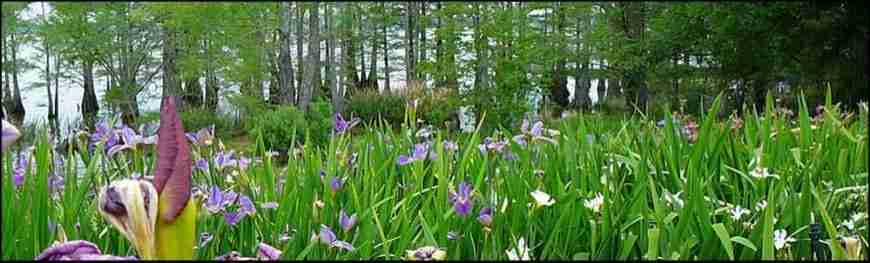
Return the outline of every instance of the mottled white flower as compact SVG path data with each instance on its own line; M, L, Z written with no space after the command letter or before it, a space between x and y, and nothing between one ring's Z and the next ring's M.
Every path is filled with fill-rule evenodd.
M850 219L851 220L847 220L841 223L840 226L842 226L851 231L854 229L854 221Z
M529 253L529 249L524 239L525 238L520 238L517 243L516 247L514 249L510 249L505 251L507 255L509 260L514 261L530 261L531 259Z
M756 166L756 168L751 171L750 174L752 177L759 178L765 178L772 177L778 179L779 179L779 176L775 174L770 173L768 169L760 166Z
M603 205L604 201L603 196L601 193L597 193L595 198L585 200L584 203L585 207L586 207L592 210L596 213L600 212L601 206Z
M761 200L763 201L758 202L755 207L758 212L762 212L766 207L767 205L767 201L765 200Z
M782 229L779 229L774 231L774 245L777 250L781 249L789 245L788 243L794 242L796 241L793 237L788 236L786 230Z
M539 190L536 190L530 193L534 200L535 200L536 206L540 207L541 206L550 206L555 203L555 200L554 200L546 193Z
M684 202L680 197L680 196L682 192L681 191L675 194L671 194L668 192L664 192L664 197L665 201L669 203L670 205L676 209L680 209L684 206Z
M731 214L731 218L734 220L740 220L740 219L743 215L748 214L750 213L748 209L743 208L739 205L735 207L729 210L729 211Z
M844 227L848 230L852 232L855 228L855 224L856 222L860 222L866 217L866 213L862 212L854 214L849 218L837 226Z

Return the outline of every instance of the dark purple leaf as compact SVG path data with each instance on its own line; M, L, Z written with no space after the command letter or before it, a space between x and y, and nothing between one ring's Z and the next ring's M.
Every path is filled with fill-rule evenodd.
M161 113L160 126L158 132L157 159L154 180L155 188L161 196L166 196L169 201L167 209L159 217L166 222L172 222L181 212L186 205L191 195L191 159L189 147L182 123L178 115L173 97L165 97Z

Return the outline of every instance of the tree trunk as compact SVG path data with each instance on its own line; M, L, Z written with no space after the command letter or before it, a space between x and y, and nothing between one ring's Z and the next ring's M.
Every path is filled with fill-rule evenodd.
M352 60L349 60L349 53L350 51L347 44L349 32L352 27L348 28L342 26L338 23L333 22L331 28L333 29L330 33L338 39L341 52L338 56L340 61L335 68L337 70L333 74L336 83L330 86L331 96L331 100L334 112L339 113L344 113L344 103L342 91L346 86L349 81L347 74L349 67L353 65ZM347 7L345 3L338 2L336 7L341 15L347 15L349 12L349 7Z
M281 2L281 21L279 29L280 39L278 63L279 70L277 88L274 93L270 91L270 99L275 98L271 101L276 104L293 104L295 96L295 88L293 87L294 79L292 63L290 53L291 53L290 24L292 9L289 2Z
M419 53L416 60L415 65L421 61L426 61L427 57L426 40L426 30L428 25L423 23L418 23L417 25L418 27L417 32L419 36L418 40L415 41L417 45L416 49ZM420 6L420 18L426 17L427 6L427 2L419 2ZM423 77L423 72L417 71L418 75L416 79L424 80L423 83L427 78Z
M323 28L326 39L325 54L324 71L325 77L321 91L319 96L326 98L331 98L331 94L334 89L335 81L334 55L335 41L333 20L332 5L327 3L328 4L324 4L324 24Z
M752 88L754 100L754 107L759 114L765 110L765 101L767 90L767 81L765 77L761 77L752 81Z
M387 8L386 3L381 3L384 10L383 23L382 27L383 37L383 56L384 66L385 86L385 90L388 94L391 93L390 77L389 56L389 52L388 48L389 48L388 40L387 27L388 27L387 20Z
M305 73L306 79L300 98L299 107L303 112L308 112L308 107L312 99L313 91L319 87L320 81L319 73L320 65L320 53L319 18L319 3L316 2L311 4L312 6L309 11L309 33L308 56Z
M53 96L54 102L54 113L53 113L57 121L59 118L59 83L61 63L61 57L56 55L55 60L55 73L53 77L54 81L54 92ZM54 129L59 131L59 124L56 120L55 125Z
M576 49L576 53L579 58L575 66L575 81L574 104L576 108L583 110L588 110L591 103L589 92L590 87L591 89L590 66L589 55L582 53L585 50L581 36L581 26L585 26L588 21L578 17L576 31L577 38Z
M352 5L350 6L344 6L342 12L344 12L346 17L351 17L346 25L341 30L343 35L342 44L343 61L342 62L344 84L340 87L344 93L340 92L341 96L339 97L350 97L353 89L360 81L357 73L356 64L356 44L354 40L355 16L355 12ZM338 102L334 101L332 102L341 104L344 102Z
M177 54L177 50L174 32L164 25L162 34L163 40L162 50L163 68L163 87L162 92L164 97L169 96L181 96L181 87L177 77L176 64ZM177 97L175 101L179 101Z
M95 94L93 61L86 60L82 63L83 87L84 90L81 105L81 112L83 121L89 130L93 130L96 119L99 109L97 98Z
M52 79L51 74L50 60L51 56L50 48L45 41L43 44L45 55L45 84L47 93L48 105L48 121L51 128L56 127L57 117L54 113L54 103L52 99L53 98L51 88ZM58 132L55 129L54 133Z
M298 92L300 97L304 90L303 83L304 63L301 61L304 61L303 57L304 33L304 21L305 9L302 2L298 2L294 4L296 8L296 57L298 66L296 75L298 76L296 83L296 89ZM298 104L299 99L294 98L294 104Z
M7 73L7 70L3 69L4 70L0 70L0 76L2 76L3 86L3 90L1 95L0 93L0 100L2 100L0 112L0 119L6 120L6 111L10 109L9 105L10 105L12 100L10 96L11 96L12 92L11 92L9 76ZM7 59L6 42L6 34L4 30L0 30L0 49L3 52L0 52L0 56L2 56L2 62L6 62L10 60Z
M210 40L207 38L203 38L203 45L206 52L205 88L205 109L211 112L216 112L219 100L219 96L218 93L220 88L218 82L215 72L212 59L210 55L211 54L210 45Z
M194 74L189 76L188 76L184 84L184 93L183 97L185 110L189 110L201 107L202 103L202 87L199 81L199 74Z
M379 48L377 43L378 39L376 36L377 28L374 24L373 21L369 21L370 27L369 25L370 31L368 32L372 32L372 37L370 43L371 55L369 60L370 64L369 71L366 78L366 87L375 91L378 91L377 76L377 70L376 72L377 64L377 52Z
M318 91L322 90L323 83L321 54L322 50L321 45L323 38L321 34L321 29L320 12L321 4L317 3L313 9L315 15L308 18L312 21L310 25L310 33L313 38L309 45L309 52L312 52L313 58L314 58L311 69L313 77L312 83L313 83L311 96L311 100L309 102L319 98L322 94Z
M326 84L331 98L334 99L336 91L338 91L337 74L339 68L335 62L337 46L336 42L338 29L334 16L333 6L327 4L326 9L326 17L325 15L326 30L328 37L326 43L327 52L326 73Z
M405 77L406 81L406 89L412 86L416 76L415 71L415 59L416 55L415 46L415 24L416 20L415 20L417 12L416 9L417 2L406 2L405 19L406 17L405 34L405 61L406 73Z
M599 78L596 86L597 92L597 99L596 104L602 104L604 103L606 98L607 82L608 80L605 78ZM610 87L614 86L612 82Z
M630 26L626 35L635 43L641 43L645 41L645 36L644 32L646 28L646 3L640 2L634 2L627 5L631 7L625 16L630 20L626 23ZM629 90L636 95L631 98L636 106L645 112L647 109L648 94L649 94L646 82L646 67L642 65L631 68L629 71L630 76L626 90ZM642 56L639 52L636 56ZM640 52L644 50L638 50Z
M567 87L567 76L564 74L566 61L563 56L559 56L554 65L551 83L551 100L564 109L569 106L570 101L569 99L570 93ZM563 33L563 26L564 17L563 13L560 9L559 3L557 2L554 9L556 13L555 16L557 20L556 27L553 34L559 36L559 41L553 41L553 48L557 50L562 54L567 54L565 44L561 41Z

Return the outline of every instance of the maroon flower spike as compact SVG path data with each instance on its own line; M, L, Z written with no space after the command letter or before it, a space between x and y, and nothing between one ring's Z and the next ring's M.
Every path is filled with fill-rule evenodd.
M155 188L160 196L166 196L170 202L168 207L159 217L166 222L173 222L186 205L191 195L191 171L192 173L190 150L182 123L176 110L176 104L173 97L164 97L160 117L160 126L158 131L157 158L154 180Z

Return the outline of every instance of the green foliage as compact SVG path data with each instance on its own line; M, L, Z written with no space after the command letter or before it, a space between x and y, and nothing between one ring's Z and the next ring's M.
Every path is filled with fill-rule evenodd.
M234 130L231 125L230 118L227 117L212 111L201 109L194 109L186 111L180 113L180 118L184 126L185 130L192 131L197 131L203 128L209 127L211 125L215 125L215 130L218 134L222 133L226 134L226 132Z
M331 135L333 128L333 122L334 112L332 108L332 104L328 101L322 100L318 100L309 105L309 111L305 117L307 134L310 140L309 142L315 145L325 145L328 141Z
M254 135L260 134L266 147L272 149L285 151L291 148L293 141L301 141L304 137L307 128L304 114L292 106L277 106L272 109L259 112L258 114L252 115L244 125L249 134Z
M347 117L351 114L356 117L359 117L362 121L373 125L381 121L385 121L397 128L404 121L406 102L405 98L399 95L391 94L381 94L375 91L364 91L353 94L349 102L348 109L349 114L342 114Z
M265 101L259 98L252 96L248 96L240 94L229 95L228 100L233 106L237 108L241 115L255 115L262 112L267 110L268 106Z
M447 127L451 129L458 129L458 112L462 102L455 89L443 88L438 88L431 90L418 89L407 91L402 95L410 102L417 101L417 105L416 114L417 118L422 120L426 123L440 128Z

